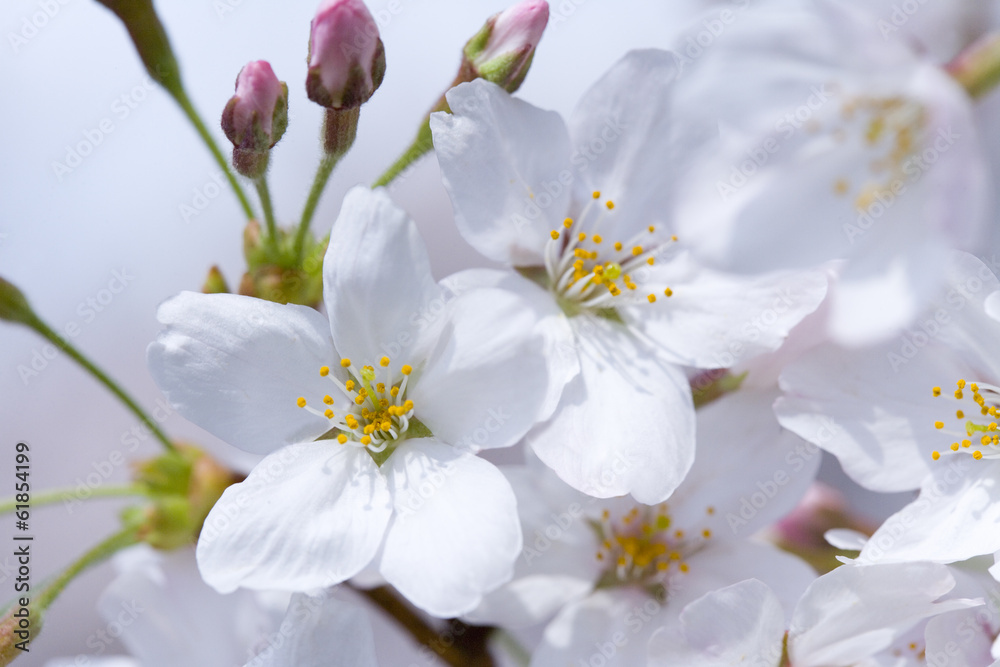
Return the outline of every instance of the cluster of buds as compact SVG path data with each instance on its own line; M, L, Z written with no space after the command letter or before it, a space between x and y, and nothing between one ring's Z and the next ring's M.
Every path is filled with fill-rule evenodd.
M235 94L228 102L222 114L222 127L227 137L234 145L233 164L238 172L249 178L259 178L266 171L270 149L280 140L287 126L288 95L287 84L278 80L268 62L261 60L251 62L244 66L237 77Z

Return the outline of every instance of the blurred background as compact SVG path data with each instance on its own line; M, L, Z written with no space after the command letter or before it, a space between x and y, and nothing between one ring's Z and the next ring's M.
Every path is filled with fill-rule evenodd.
M6 0L0 10L0 85L6 101L0 108L0 274L25 290L36 311L58 332L74 322L80 331L71 341L123 384L151 411L162 398L146 371L145 348L157 333L156 305L182 289L199 289L209 268L216 263L234 288L245 268L241 250L244 217L205 149L173 101L149 81L116 17L92 0ZM157 5L181 64L188 92L225 152L230 149L217 123L241 67L250 60L267 59L290 90L289 128L271 158L270 185L280 225L298 218L318 163L321 108L306 99L304 85L309 24L318 0L181 0ZM0 324L0 497L12 495L14 443L30 443L32 491L128 481L128 470L112 452L133 460L160 453L152 438L134 448L126 437L138 421L73 363L25 329ZM410 141L420 119L455 75L462 46L507 0L368 0L386 48L387 72L383 85L362 111L357 143L333 175L312 225L318 236L328 231L350 186L372 183ZM551 3L550 23L520 97L567 115L590 83L630 48L670 47L675 36L706 3L693 0L558 0ZM125 501L104 499L32 510L32 582L58 571L118 527L117 514ZM434 157L428 157L391 187L392 197L415 219L428 244L437 277L486 262L457 235ZM94 653L94 633L106 625L95 612L94 601L115 573L107 563L78 578L54 604L25 664L42 664L49 658ZM845 489L862 513L881 519L906 499L868 494L846 483L835 462L825 462L822 477ZM234 465L252 465L245 456L174 415L162 424L173 438L188 439ZM0 546L0 601L14 598L11 549ZM971 19L941 36L958 44L985 26ZM14 518L0 516L0 539L10 540ZM77 160L67 158L82 143L93 147ZM382 653L383 665L401 664L401 659ZM933 26L931 12L920 18Z

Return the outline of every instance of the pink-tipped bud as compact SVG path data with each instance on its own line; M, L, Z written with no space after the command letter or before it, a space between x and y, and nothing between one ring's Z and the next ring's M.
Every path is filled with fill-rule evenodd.
M503 87L513 93L522 83L530 66L536 48L543 34L549 18L549 5L543 0L526 0L501 12L489 19L482 30L468 42L465 48L465 56L478 76Z
M287 109L288 93L286 84L278 80L267 61L254 61L247 64L238 75L235 94L228 102L223 112L221 124L226 135L234 146L234 164L239 172L252 178L260 175L266 167L268 150L280 140L287 126Z
M308 98L325 107L339 109L358 107L369 99L381 84L385 70L384 49L375 20L361 0L323 0L311 25L306 87Z

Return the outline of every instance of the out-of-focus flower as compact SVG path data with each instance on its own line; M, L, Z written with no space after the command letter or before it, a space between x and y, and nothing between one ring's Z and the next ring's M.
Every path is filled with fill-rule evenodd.
M543 0L526 0L491 17L480 31L465 45L464 56L476 76L501 86L510 93L519 88L529 69L537 46L543 34L549 18L549 5Z
M496 85L480 80L458 86L447 94L453 114L437 113L430 118L436 151L461 233L482 254L515 270L506 272L479 270L461 274L467 282L511 291L526 297L551 340L549 360L557 373L573 378L552 420L530 434L528 441L538 456L574 488L601 498L629 494L647 505L665 500L683 479L694 457L694 412L688 379L680 366L720 369L780 346L789 330L822 301L827 283L822 273L774 274L746 280L706 270L692 259L675 233L675 186L686 166L686 147L703 127L676 125L672 84L677 70L669 52L633 51L606 73L582 99L568 129L561 117L513 98Z
M597 500L573 491L540 464L506 470L518 496L525 546L512 581L484 599L484 604L470 616L472 622L518 627L551 620L535 653L532 666L592 664L591 657L600 653L607 667L628 667L645 664L646 642L657 628L674 624L682 607L712 590L749 577L759 577L778 589L789 610L816 575L804 562L774 547L747 539L793 507L813 480L821 458L794 435L782 430L767 411L774 392L740 392L722 398L698 411L699 454L688 476L667 503L652 506L636 504L627 498ZM733 442L731 424L740 424L740 442Z
M872 15L828 1L765 0L721 27L725 35L700 47L694 34L680 44L678 56L683 73L678 88L681 126L714 118L720 139L691 152L678 229L700 259L719 269L749 273L815 266L830 259L847 259L831 297L830 332L840 342L855 345L884 340L913 320L943 280L948 248L972 249L988 215L989 171L975 125L969 96L939 65L914 52L906 41L885 38Z
M237 78L235 95L228 102L223 112L221 124L226 136L234 145L233 164L241 174L250 178L260 176L266 168L268 152L281 138L287 126L288 93L286 84L278 80L267 61L251 61L241 70Z
M198 558L205 580L222 592L241 586L260 589L304 590L331 585L354 576L373 561L384 577L419 607L439 616L453 616L474 609L482 594L509 579L521 542L513 492L499 470L474 454L475 450L515 445L561 391L564 380L550 383L540 338L523 335L534 325L528 306L516 296L502 290L477 290L455 297L432 279L426 252L412 221L382 192L358 188L348 193L324 262L326 317L307 307L277 305L246 297L184 293L162 305L158 317L167 328L150 348L150 366L155 379L181 414L236 446L267 455L244 482L230 487L210 513L198 543Z
M731 667L735 665L778 667L784 663L802 667L850 667L856 665L911 665L936 663L916 661L923 652L914 644L907 655L892 653L895 642L917 624L942 615L981 605L979 601L964 599L938 600L953 590L957 582L947 567L928 563L909 563L896 565L842 566L814 581L796 605L789 626L780 599L761 581L752 579L715 591L686 606L677 624L660 629L649 643L649 667ZM947 636L938 644L929 632L925 654L956 656L959 643L946 647ZM892 662L881 662L879 656Z
M239 591L223 596L201 581L192 549L186 548L170 552L155 552L143 546L122 553L116 560L120 573L97 601L98 611L109 624L108 630L91 637L88 647L108 650L116 640L121 642L133 658L87 659L86 663L68 659L48 662L47 667L73 667L80 664L98 664L102 667L217 667L221 665L244 665L250 667L376 667L374 637L368 615L356 604L330 594L311 596Z
M340 109L358 107L369 99L381 84L385 70L385 55L377 24L362 0L323 0L311 25L306 86L309 99L323 106Z

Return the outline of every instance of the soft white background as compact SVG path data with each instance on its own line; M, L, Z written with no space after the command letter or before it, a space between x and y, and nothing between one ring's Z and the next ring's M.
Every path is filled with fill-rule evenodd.
M92 0L50 1L59 12L16 52L8 37L40 10L40 0L6 0L0 10L0 91L0 274L22 287L44 319L57 329L76 321L82 332L72 341L151 408L159 395L145 368L145 348L157 333L155 306L181 289L198 289L210 265L218 263L232 286L242 273L241 236L244 220L228 189L215 190L213 162L171 99L163 91L145 88L146 75L116 18ZM221 144L226 143L217 122L241 66L252 59L267 59L290 90L290 128L272 156L271 187L280 222L296 219L314 175L321 110L303 94L309 22L317 1L185 0L158 4L180 61L189 93ZM23 439L31 444L33 490L76 486L118 450L135 459L159 453L152 440L130 455L120 438L138 422L62 354L24 383L17 366L29 367L43 343L28 331L0 324L0 497L12 493L14 443ZM421 117L454 75L461 47L490 14L506 6L505 0L399 0L400 13L380 22L389 67L382 88L363 110L356 147L335 172L313 223L317 232L325 232L335 219L342 196L352 185L372 182L409 141ZM568 113L588 85L630 47L668 47L690 3L653 0L568 0L553 3L551 23L520 96L538 105ZM71 512L62 506L32 510L32 582L37 585L117 527L118 500L96 500ZM416 220L428 243L437 276L484 262L458 236L433 158L428 158L392 190L393 196ZM104 565L79 578L54 605L26 663L40 664L49 657L92 652L86 641L103 623L94 611L93 600L114 573ZM107 117L115 128L75 170L59 179L52 166ZM135 277L89 324L79 308L107 285L116 269ZM232 461L235 451L175 416L162 425L172 436L191 440ZM10 550L0 542L0 601L14 597ZM206 192L218 194L200 214L186 223L178 210ZM112 104L125 94L139 105L124 119L113 113ZM14 518L0 516L0 539L8 544ZM129 471L121 465L106 483L126 482ZM377 16L390 3L372 0L368 5ZM403 664L400 657L383 654L383 664Z

